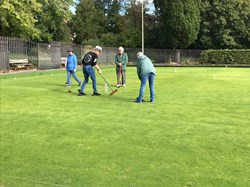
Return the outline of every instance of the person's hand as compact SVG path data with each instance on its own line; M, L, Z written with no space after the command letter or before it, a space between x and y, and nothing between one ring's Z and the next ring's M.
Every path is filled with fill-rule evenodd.
M98 72L100 75L102 73L101 69L99 69Z
M72 70L75 72L76 72L76 69Z
M122 66L122 63L119 63L119 66Z

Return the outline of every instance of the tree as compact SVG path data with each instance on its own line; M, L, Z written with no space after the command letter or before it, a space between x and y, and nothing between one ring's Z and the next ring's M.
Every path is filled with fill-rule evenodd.
M216 49L219 48L250 48L250 0L220 1L213 1L205 0L201 5L201 29L199 34L198 39L195 44L195 47L203 48L207 49L208 48Z
M21 37L29 39L33 39L38 38L42 35L39 29L35 27L37 20L34 16L34 15L39 13L41 10L42 4L38 2L34 1L26 1L14 0L10 1L6 0L3 0L0 4L0 35L4 36Z
M70 14L69 5L73 4L73 0L50 0L52 1L44 0L39 0L35 1L29 0L14 0L10 1L6 0L3 0L0 7L0 17L1 15L0 24L1 29L0 34L4 36L11 36L20 37L33 40L45 42L51 42L52 40L61 41L70 39L70 31L67 25L67 22L70 18Z
M154 0L157 15L159 18L160 25L159 26L159 47L168 48L186 48L193 43L197 38L199 32L200 24L200 12L199 8L200 0L181 0L177 1L167 0Z
M71 38L71 33L69 28L67 24L69 22L67 21L71 19L71 13L69 9L70 5L74 4L73 3L73 0L50 0L52 1L44 0L36 0L39 2L43 5L40 12L36 15L37 20L36 27L43 33L40 40L44 42L59 41L70 41L72 37Z
M115 33L116 34L120 32L120 29L118 23L119 25L119 20L120 20L122 16L118 13L120 13L121 6L118 0L113 0L115 1L108 1L107 6L106 4L107 10L106 8L105 14L107 18L108 22L107 28L107 32Z
M121 28L120 26L123 19L120 13L121 11L121 5L119 0L112 0L114 1L106 0L98 0L94 3L96 3L96 8L99 9L97 8L104 10L104 13L106 21L106 25L103 26L103 33L100 34L100 42L106 46L118 46L119 44L119 33L121 32Z
M141 22L141 8L140 4L131 3L131 6L127 8L126 13L124 16L120 25L121 31L120 36L122 45L126 47L136 48L141 46Z
M104 16L104 12L103 9L97 9L95 6L95 2L92 0L81 0L78 5L77 3L76 9L76 13L73 17L72 22L72 29L74 36L74 42L78 44L83 44L81 43L88 44L92 44L88 41L92 41L98 39L99 39L101 33L103 33L104 25L106 25L107 21Z

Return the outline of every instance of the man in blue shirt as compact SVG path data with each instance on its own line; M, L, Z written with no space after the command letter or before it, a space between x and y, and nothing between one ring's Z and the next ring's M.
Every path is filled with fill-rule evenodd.
M78 82L79 86L81 85L81 80L76 76L77 62L77 58L75 54L73 53L73 49L71 48L69 48L67 52L69 52L69 56L68 54L66 64L67 75L67 79L66 86L71 86L71 75L72 75L74 79Z

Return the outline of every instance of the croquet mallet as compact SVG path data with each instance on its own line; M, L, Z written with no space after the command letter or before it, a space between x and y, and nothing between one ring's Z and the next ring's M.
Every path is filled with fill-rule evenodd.
M101 76L104 80L108 86L111 90L112 92L109 94L111 95L115 94L118 90L117 89L113 90L107 81L101 73L100 74Z

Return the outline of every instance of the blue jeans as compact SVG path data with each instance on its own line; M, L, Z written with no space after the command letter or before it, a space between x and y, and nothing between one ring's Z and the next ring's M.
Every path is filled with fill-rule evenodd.
M77 77L75 72L73 71L75 70L67 70L67 82L70 87L71 85L71 74L75 80L80 84L81 82L81 80Z
M154 101L154 95L155 97L154 88L154 84L155 74L151 73L146 74L143 78L142 76L140 79L141 83L140 88L138 100L141 102L143 98L145 91L145 87L148 79L149 82L150 96L150 101Z
M94 93L97 93L97 83L96 79L95 72L92 66L88 65L89 66L83 66L84 81L81 87L80 91L83 93L84 91L84 89L89 80L89 76L90 77L92 81L92 85Z

